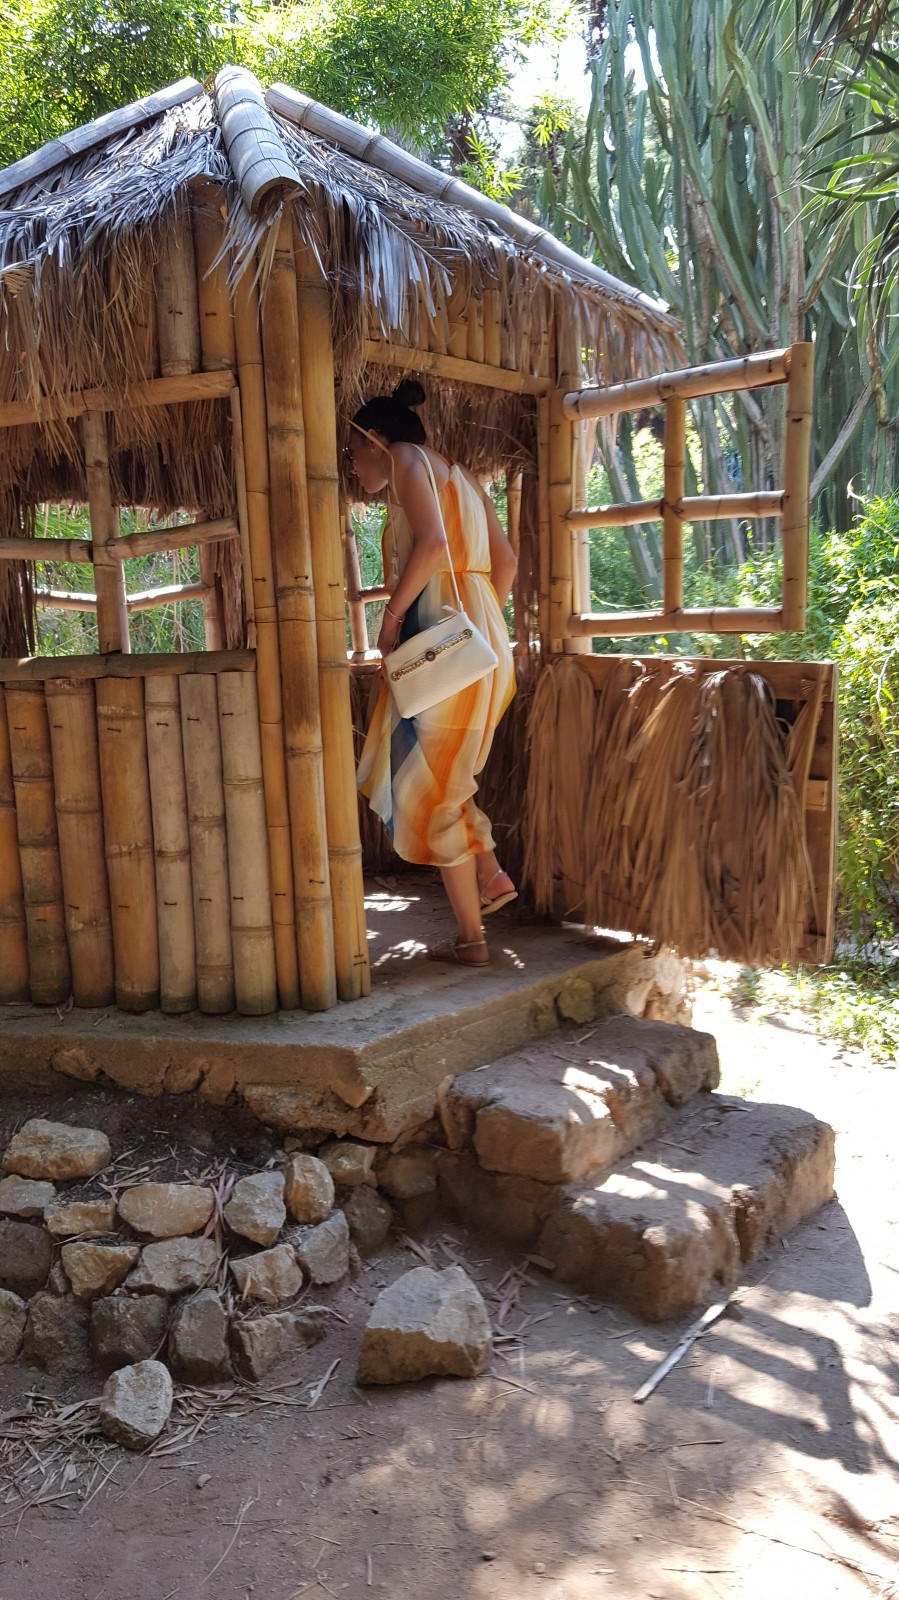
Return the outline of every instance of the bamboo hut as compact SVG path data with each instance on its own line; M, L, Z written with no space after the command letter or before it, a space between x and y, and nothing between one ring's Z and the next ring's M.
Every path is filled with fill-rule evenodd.
M804 616L809 384L805 345L712 369L678 371L678 329L667 311L514 213L284 85L264 91L246 70L225 68L210 92L188 79L47 145L0 174L0 999L184 1012L322 1010L369 992L362 868L382 862L387 845L357 808L352 762L374 670L365 611L385 591L363 588L346 518L353 492L343 470L347 420L362 398L413 372L430 384L424 420L437 447L506 486L510 534L521 556L514 611L521 692L484 780L509 852L525 868L539 908L669 938L686 949L771 950L820 958L828 943L833 829L833 679L825 671L721 668L727 687L652 664L591 655L590 639L605 633L796 630ZM785 488L716 502L684 498L684 426L690 396L762 383L787 385ZM683 520L760 512L784 526L784 602L764 612L684 612L680 557ZM753 716L763 729L752 822L765 830L765 849L748 868L736 827L717 838L703 883L678 908L693 827L712 825L698 757L699 824L673 812L699 724L724 764L714 781L733 784L740 740ZM584 423L650 403L666 406L665 494L658 504L584 506ZM664 527L663 610L614 619L591 613L585 529L656 517ZM132 654L133 614L189 598L202 604L205 651ZM40 606L75 608L96 617L97 652L74 657L34 654ZM199 580L127 594L124 562L151 552L197 550ZM89 508L90 537L57 540L40 533L38 508L59 501ZM661 795L631 784L639 744ZM77 563L78 590L53 585L55 562ZM793 891L770 895L788 856ZM720 885L737 877L746 891L730 906ZM573 784L559 782L572 748L578 740ZM123 532L122 509L140 512L138 531Z

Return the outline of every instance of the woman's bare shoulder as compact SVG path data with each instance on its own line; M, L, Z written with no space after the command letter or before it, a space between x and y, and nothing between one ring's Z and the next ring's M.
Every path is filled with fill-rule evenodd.
M442 457L428 447L420 446L404 441L397 441L390 445L390 451L401 482L407 476L417 477L419 473L425 474L427 470L426 462L430 463L438 485L441 489L448 475L448 469Z

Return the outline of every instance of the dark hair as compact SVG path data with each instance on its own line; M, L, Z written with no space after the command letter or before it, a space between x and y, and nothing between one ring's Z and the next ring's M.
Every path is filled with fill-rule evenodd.
M425 399L425 391L420 383L413 379L404 379L397 385L392 394L373 397L358 410L353 419L356 426L381 435L390 443L403 442L422 444L426 443L426 432L420 419L411 408L421 406Z

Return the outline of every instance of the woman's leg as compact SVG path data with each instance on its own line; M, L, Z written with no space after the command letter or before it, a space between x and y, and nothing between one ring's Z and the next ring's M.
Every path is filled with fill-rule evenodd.
M473 856L454 866L441 868L441 875L446 892L458 924L460 942L478 944L478 948L466 952L467 958L473 962L490 959L485 945L480 944L484 937L481 915L480 894L476 864L477 858Z
M479 890L480 895L490 894L490 899L514 890L514 883L498 862L495 850L490 850L475 857Z

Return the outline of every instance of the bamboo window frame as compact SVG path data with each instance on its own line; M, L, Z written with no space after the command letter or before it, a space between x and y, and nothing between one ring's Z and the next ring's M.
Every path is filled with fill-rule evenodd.
M568 392L562 397L561 412L569 421L606 418L660 403L665 407L663 494L659 500L616 503L582 509L572 506L563 519L572 541L585 529L627 526L655 520L663 522L663 592L661 609L610 613L571 613L564 634L570 640L683 632L702 633L766 633L801 632L806 625L809 501L809 454L813 374L813 345L799 342L787 348L613 385ZM715 495L684 495L686 406L687 399L784 384L788 388L782 490ZM683 522L736 517L780 517L783 567L781 605L772 607L683 608Z

